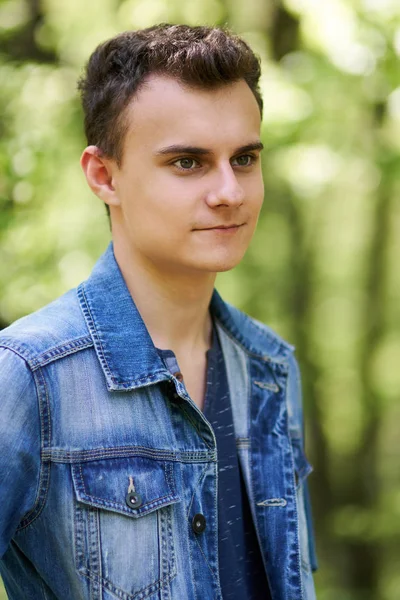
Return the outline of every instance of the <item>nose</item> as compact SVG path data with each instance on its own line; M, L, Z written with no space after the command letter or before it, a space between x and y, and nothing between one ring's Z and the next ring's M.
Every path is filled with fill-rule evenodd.
M236 175L230 163L227 165L222 165L215 175L212 186L207 195L207 203L210 207L214 207L222 205L229 206L240 206L244 200L244 191L239 183Z

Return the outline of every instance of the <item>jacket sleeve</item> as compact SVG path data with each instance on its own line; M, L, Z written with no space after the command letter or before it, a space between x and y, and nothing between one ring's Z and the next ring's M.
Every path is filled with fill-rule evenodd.
M40 419L35 380L31 371L24 359L8 348L0 347L0 558L3 556L23 517L34 507L39 485L40 467Z

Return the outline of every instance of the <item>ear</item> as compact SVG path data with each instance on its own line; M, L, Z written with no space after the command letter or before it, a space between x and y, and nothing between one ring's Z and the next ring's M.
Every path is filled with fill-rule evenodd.
M102 156L100 149L96 146L92 145L85 148L80 159L80 163L86 177L89 186L96 195L108 205L119 205L120 202L115 190L114 183L114 175L118 168L114 160Z

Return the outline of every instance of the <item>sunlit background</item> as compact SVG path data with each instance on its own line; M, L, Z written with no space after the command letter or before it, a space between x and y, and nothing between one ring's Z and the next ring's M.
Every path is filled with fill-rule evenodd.
M75 83L91 51L100 42L122 30L149 26L159 22L228 25L249 42L262 59L265 112L263 123L265 202L256 237L243 263L232 272L220 276L218 286L224 298L268 324L295 345L302 369L308 456L315 469L310 479L320 569L315 577L319 600L398 600L400 596L400 265L400 0L388 0L112 0L2 0L0 10L0 328L47 303L86 278L111 238L103 204L89 191L80 170L79 157L84 145L81 114Z

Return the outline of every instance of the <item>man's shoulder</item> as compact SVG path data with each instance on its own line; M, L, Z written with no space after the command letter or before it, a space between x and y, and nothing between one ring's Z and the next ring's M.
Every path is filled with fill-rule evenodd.
M93 345L80 306L76 288L73 288L43 307L19 319L0 332L0 348L8 348L25 359L32 369L82 347Z
M219 317L223 325L233 336L237 338L248 351L252 353L271 358L278 361L286 359L293 354L294 346L289 343L270 327L264 323L252 317L236 307L224 301L224 311L219 310Z

